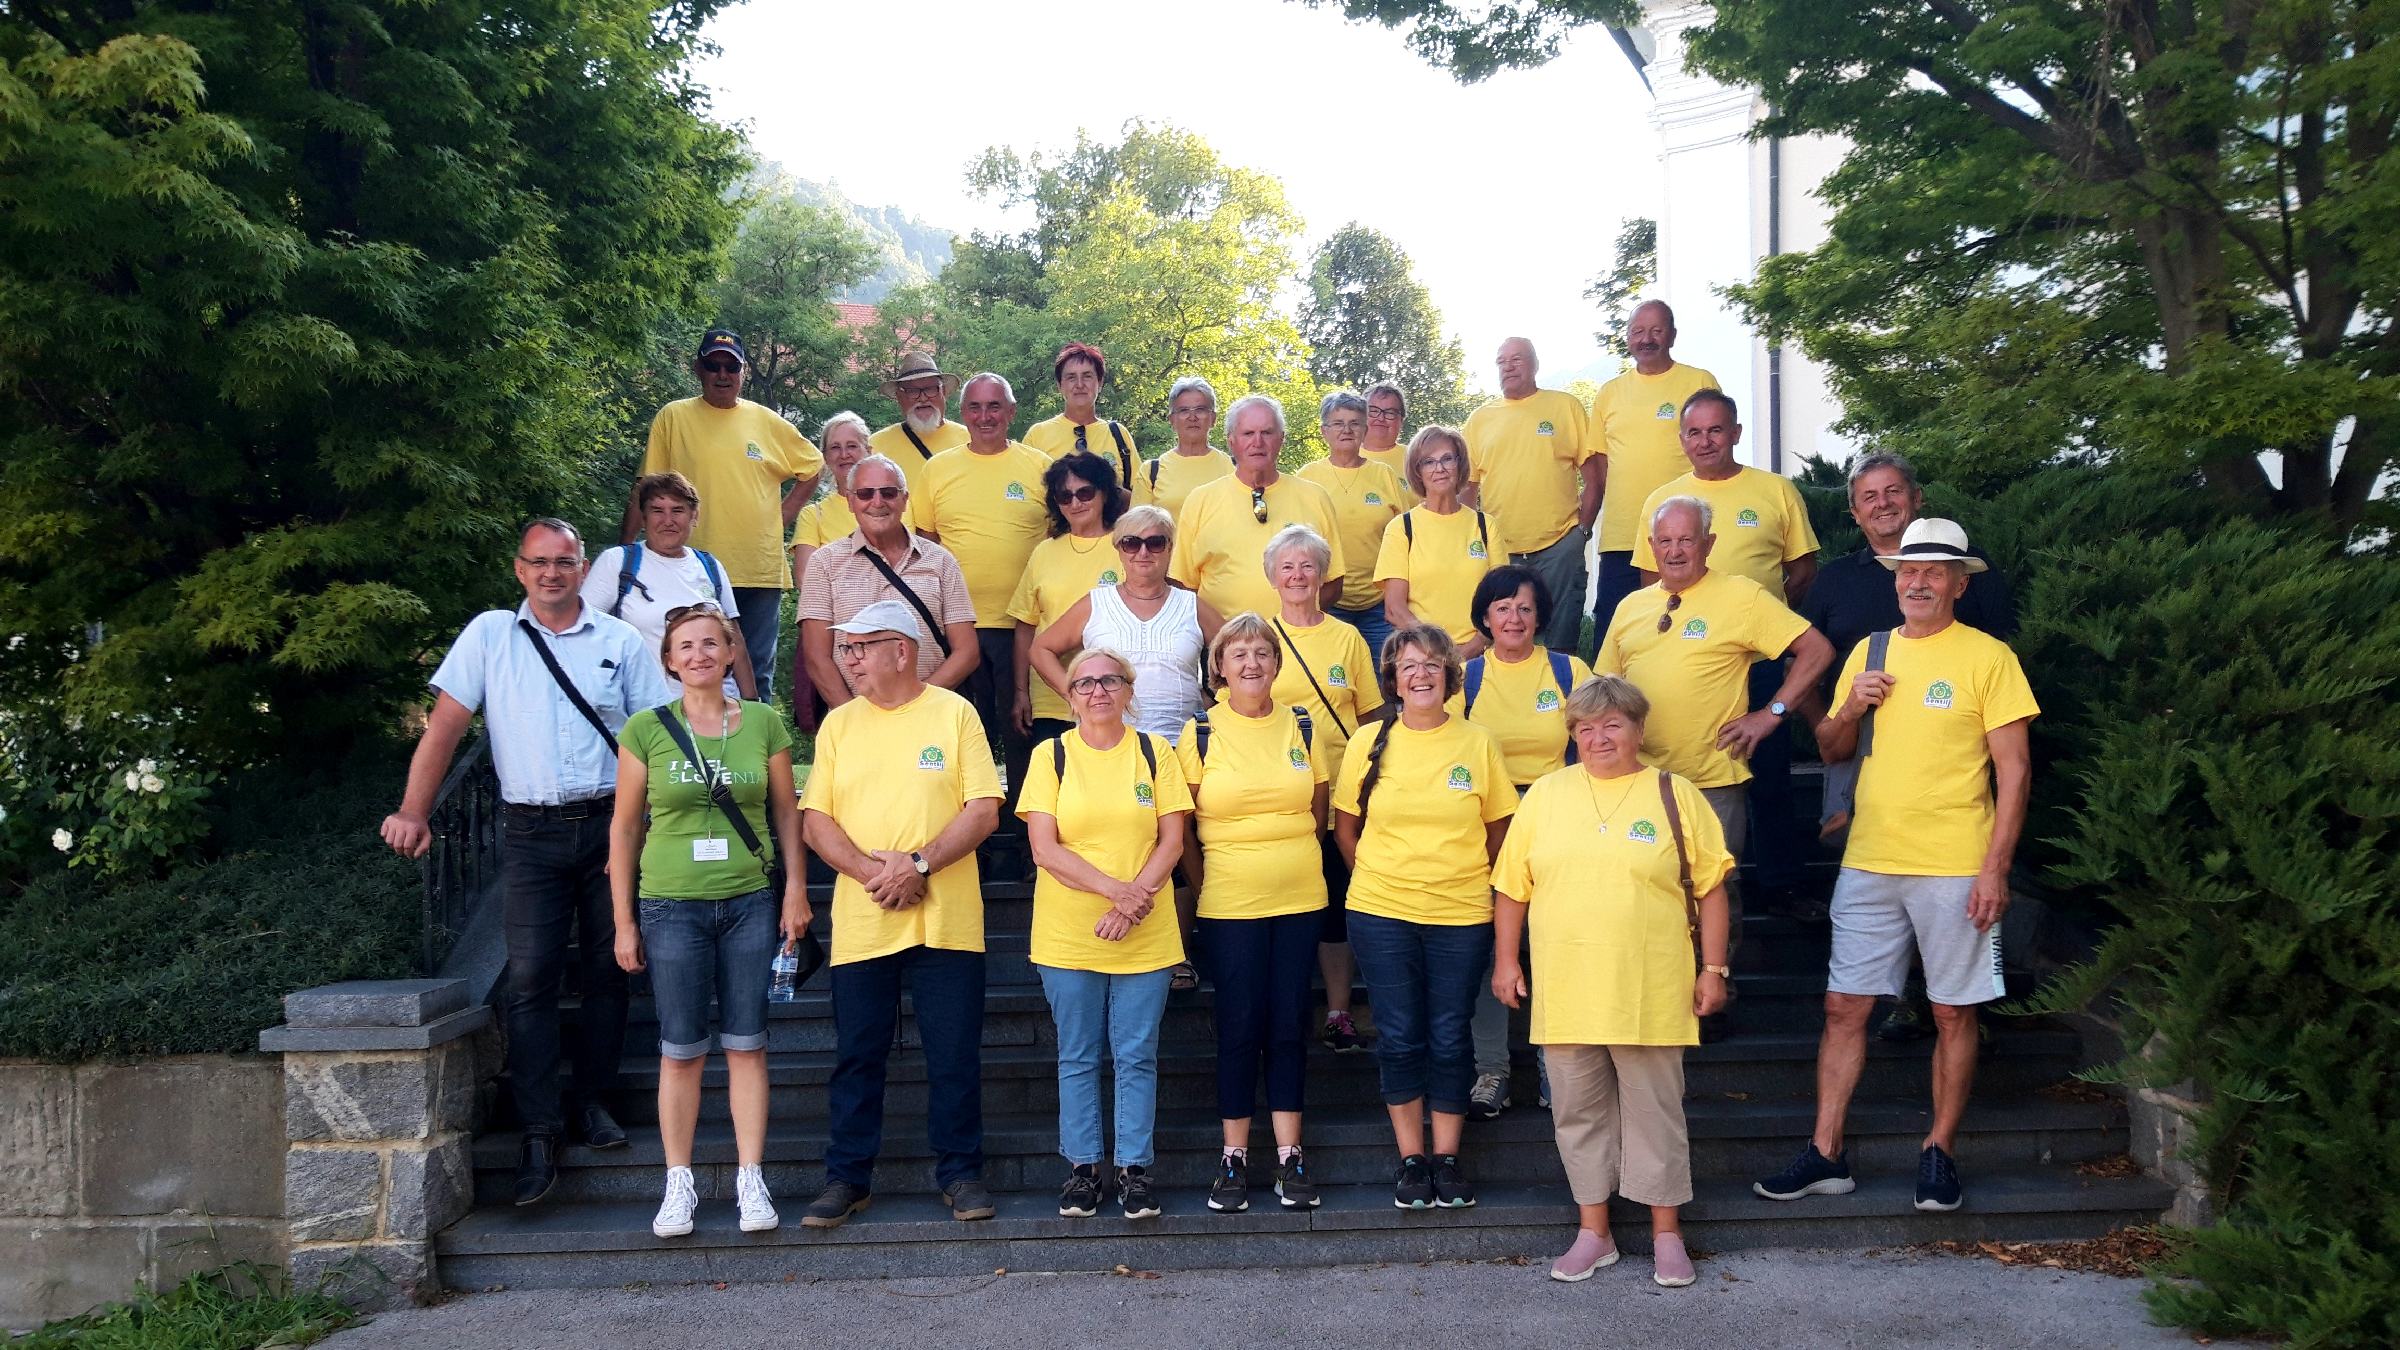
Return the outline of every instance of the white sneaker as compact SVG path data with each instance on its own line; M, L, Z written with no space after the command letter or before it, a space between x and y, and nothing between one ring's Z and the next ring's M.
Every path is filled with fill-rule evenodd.
M693 1232L697 1198L692 1172L687 1166L668 1169L665 1195L652 1224L653 1235L661 1238L685 1236Z
M740 1229L744 1232L762 1232L777 1229L780 1221L760 1169L754 1166L741 1167L737 1174L737 1199L740 1217Z

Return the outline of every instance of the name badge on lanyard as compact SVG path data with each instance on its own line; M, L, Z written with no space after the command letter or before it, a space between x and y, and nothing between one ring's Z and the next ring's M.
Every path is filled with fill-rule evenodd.
M692 857L695 862L720 862L729 860L729 840L722 838L700 838L692 841Z

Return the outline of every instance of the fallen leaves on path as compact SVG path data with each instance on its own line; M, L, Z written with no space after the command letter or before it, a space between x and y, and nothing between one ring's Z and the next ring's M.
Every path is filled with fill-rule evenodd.
M2139 1175L2141 1171L2140 1165L2128 1154L2117 1154L2110 1156L2091 1160L2078 1164L2075 1170L2080 1174L2087 1176L2116 1179Z
M1987 1258L2006 1265L2080 1271L2126 1278L2138 1278L2170 1253L2166 1240L2153 1228L2134 1227L2115 1231L2095 1239L2061 1242L2018 1242L1949 1240L1926 1244L1926 1249L1954 1255Z

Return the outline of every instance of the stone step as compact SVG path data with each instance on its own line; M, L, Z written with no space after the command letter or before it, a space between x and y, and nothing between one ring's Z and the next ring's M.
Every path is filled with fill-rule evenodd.
M2117 1105L2026 1099L1974 1107L1956 1148L1965 1165L1985 1170L2057 1161L2081 1162L2125 1151L2124 1113ZM1767 1101L1701 1097L1686 1103L1696 1176L1756 1178L1785 1166L1813 1125L1813 1105L1802 1098ZM1468 1174L1478 1185L1565 1184L1547 1112L1527 1107L1469 1126L1464 1148ZM1306 1135L1312 1174L1324 1185L1388 1183L1395 1161L1390 1125L1380 1107L1364 1104L1309 1112ZM996 1191L1052 1191L1065 1178L1054 1113L986 1116L984 1180ZM569 1147L553 1201L576 1202L656 1197L665 1160L655 1130L635 1127L630 1147L605 1152ZM1211 1109L1186 1107L1159 1111L1152 1171L1161 1189L1201 1193L1216 1178L1221 1153L1221 1126ZM1911 1171L1931 1116L1923 1101L1864 1099L1853 1105L1848 1142L1853 1166L1862 1171ZM771 1120L763 1168L770 1188L779 1196L810 1197L823 1184L821 1128ZM920 1128L893 1130L888 1124L876 1187L891 1195L935 1193L934 1158ZM703 1199L731 1197L737 1156L730 1124L706 1114L694 1143L695 1179ZM519 1157L515 1135L495 1132L475 1141L478 1202L503 1203ZM1254 1182L1261 1190L1272 1184L1272 1137L1261 1123L1253 1127Z
M1746 1093L1757 1099L1806 1095L1814 1090L1816 1031L1743 1032L1721 1043L1690 1048L1685 1059L1686 1091L1698 1096ZM2042 1088L2066 1078L2085 1063L2080 1038L2070 1031L2036 1024L1996 1029L1977 1067L1978 1098L1997 1101ZM1054 1048L1028 1045L986 1048L981 1065L983 1107L988 1114L1052 1112L1056 1109L1056 1058ZM822 1122L834 1055L813 1051L769 1053L770 1118L782 1122ZM1307 1083L1311 1100L1326 1105L1378 1101L1380 1088L1372 1052L1337 1055L1311 1043ZM1860 1090L1865 1096L1918 1097L1930 1092L1930 1041L1895 1045L1872 1040ZM1214 1101L1215 1061L1212 1046L1163 1048L1160 1058L1160 1100L1206 1107ZM927 1110L924 1059L913 1047L892 1055L885 1090L887 1118L892 1129L906 1129ZM655 1120L656 1058L628 1054L612 1106L628 1124ZM703 1071L704 1110L721 1113L725 1079L722 1060L713 1058Z
M1535 1185L1483 1187L1476 1208L1408 1213L1393 1208L1388 1184L1327 1187L1321 1209L1286 1212L1260 1191L1245 1214L1211 1214L1198 1192L1165 1195L1166 1214L1152 1220L1059 1219L1051 1191L999 1195L995 1220L954 1222L935 1196L880 1196L866 1212L837 1230L810 1230L797 1221L806 1196L785 1198L783 1227L764 1234L740 1234L729 1202L703 1203L692 1236L661 1240L648 1230L656 1199L478 1209L436 1238L440 1277L449 1288L516 1287L606 1288L632 1285L838 1277L888 1278L1021 1271L1235 1268L1445 1260L1551 1259L1571 1237L1576 1215L1563 1186ZM1913 1210L1914 1169L1862 1176L1854 1193L1779 1204L1757 1198L1735 1177L1703 1181L1682 1214L1689 1245L1703 1252L1770 1247L1866 1247L1957 1240L2056 1240L2092 1237L2122 1226L2154 1222L2170 1198L2167 1186L2145 1177L2098 1179L2056 1164L1966 1172L1967 1205L1947 1215ZM1644 1213L1619 1201L1614 1218L1620 1244L1637 1253L1648 1247Z

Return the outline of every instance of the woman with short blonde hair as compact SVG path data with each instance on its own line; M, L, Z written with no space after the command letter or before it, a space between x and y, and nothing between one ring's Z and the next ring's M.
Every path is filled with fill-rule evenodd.
M1470 606L1475 590L1492 565L1490 522L1481 510L1464 506L1461 496L1469 480L1469 456L1463 435L1439 424L1424 426L1410 443L1405 462L1410 486L1423 500L1391 521L1383 530L1373 575L1381 589L1386 617L1396 628L1428 623L1439 627L1462 646L1464 658L1481 655L1486 642Z

